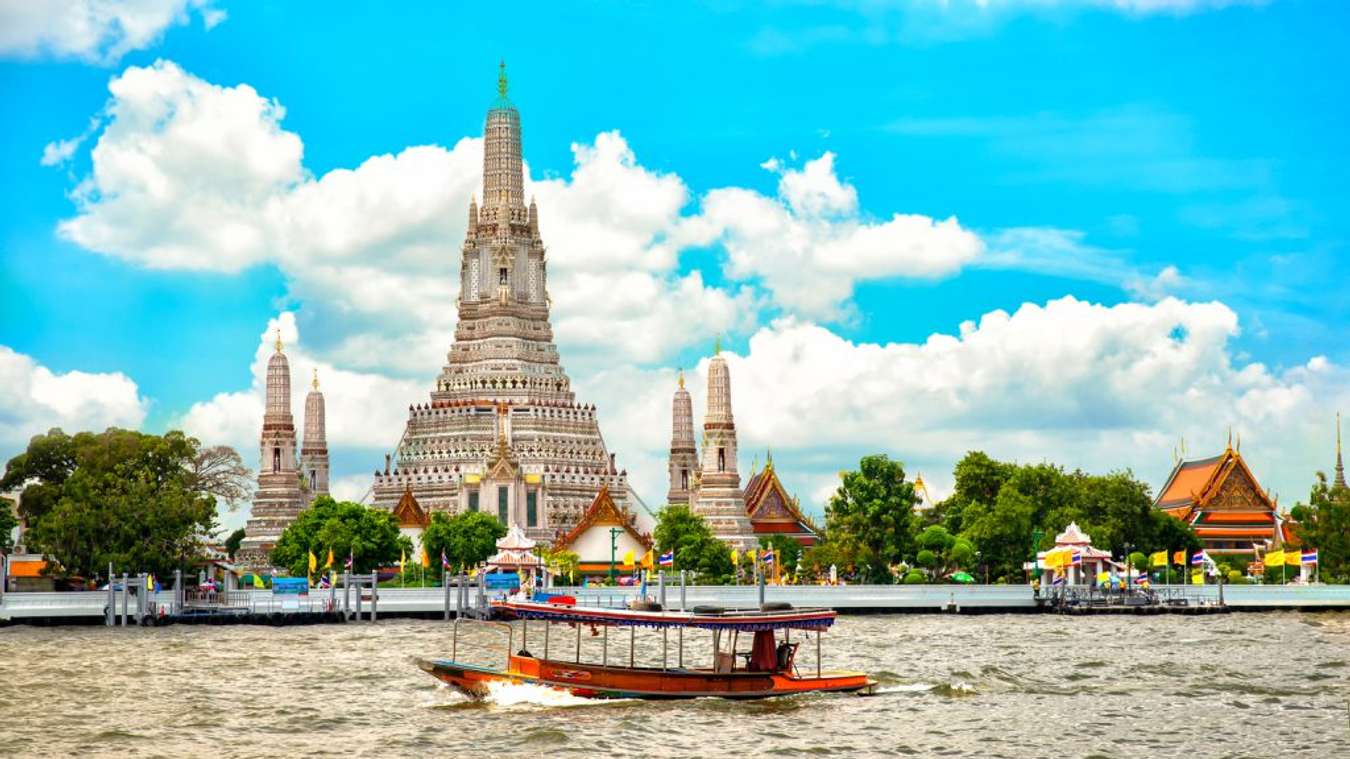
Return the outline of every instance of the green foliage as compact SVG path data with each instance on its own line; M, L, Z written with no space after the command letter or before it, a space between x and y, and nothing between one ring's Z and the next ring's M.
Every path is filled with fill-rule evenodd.
M799 561L803 556L803 548L798 542L789 537L782 535L771 535L767 537L761 537L759 541L761 547L775 550L780 571L785 575L794 571Z
M230 558L233 559L235 555L238 551L246 534L244 528L238 528L231 533L225 541L224 546Z
M916 542L920 548L939 553L943 553L949 550L955 542L956 538L948 532L946 528L940 525L933 525L924 529L918 536Z
M659 553L674 549L676 569L693 570L701 584L724 584L730 581L733 569L728 547L713 536L709 527L702 517L692 512L687 505L671 504L660 510L653 536Z
M1227 583L1235 585L1244 584L1248 583L1245 576L1243 572L1234 569L1227 572Z
M1318 572L1321 581L1331 583L1350 583L1350 489L1329 484L1325 474L1318 472L1307 504L1298 504L1291 512L1296 521L1295 532L1304 547L1318 549Z
M216 499L199 485L191 470L200 446L198 441L174 430L161 436L111 428L102 433L83 432L71 437L56 429L32 439L26 451L12 458L0 487L12 488L35 479L24 488L21 506L29 527L26 542L54 563L58 574L93 577L104 573L111 561L115 571L146 571L162 575L187 566L200 552L215 523Z
M926 583L927 579L923 572L917 569L911 569L904 575L902 583L907 585L922 584Z
M483 563L495 553L497 540L506 535L508 529L494 517L484 512L467 511L451 516L443 512L434 512L420 539L438 575L442 571L440 557L443 551L453 573Z
M541 545L536 547L535 552L543 561L545 566L554 577L553 581L554 585L569 585L575 582L576 574L579 564L579 556L575 552L564 549L557 549Z
M1136 573L1147 573L1149 568L1149 557L1143 553L1138 551L1130 552L1128 559L1129 564Z
M1300 571L1298 567L1288 567L1284 565L1277 566L1266 566L1263 575L1264 582L1267 584L1285 584L1299 577Z
M975 568L977 553L971 542L963 538L956 538L948 552L948 562L956 569L970 570Z
M282 533L270 557L272 564L288 570L294 576L305 576L308 572L308 556L311 551L322 564L329 549L333 551L336 564L349 555L353 557L353 572L367 573L379 567L396 564L402 554L412 554L411 540L399 533L397 519L389 512L350 502L339 502L328 496L320 496Z
M938 556L934 551L927 549L923 549L918 552L915 560L918 565L926 569L932 570L936 569L939 560Z
M906 481L903 466L884 455L877 454L862 457L858 470L841 473L842 482L826 507L826 539L835 543L834 550L851 559L848 563L856 567L868 582L893 582L889 567L914 553L914 528L916 524L913 509L918 500L912 482Z
M0 498L0 552L10 552L13 548L13 532L19 523L15 510L15 503L9 499Z

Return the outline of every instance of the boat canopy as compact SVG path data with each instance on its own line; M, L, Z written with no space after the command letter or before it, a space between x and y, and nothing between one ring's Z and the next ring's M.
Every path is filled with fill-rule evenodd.
M770 611L729 609L718 612L657 611L584 607L543 602L523 601L494 601L491 606L495 614L509 618L626 627L647 627L654 628L687 627L702 629L752 631L786 629L821 630L832 626L837 613L829 609L791 609Z

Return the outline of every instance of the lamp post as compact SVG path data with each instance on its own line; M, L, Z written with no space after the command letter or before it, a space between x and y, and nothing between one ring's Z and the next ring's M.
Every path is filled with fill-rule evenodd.
M617 540L617 536L622 531L618 528L610 528L611 546L611 556L609 570L609 583L612 587L616 582L616 568L615 564L616 560Z
M1125 561L1127 568L1127 573L1126 594L1128 595L1132 594L1133 589L1132 580L1132 564L1130 552L1132 546L1127 541L1125 544Z

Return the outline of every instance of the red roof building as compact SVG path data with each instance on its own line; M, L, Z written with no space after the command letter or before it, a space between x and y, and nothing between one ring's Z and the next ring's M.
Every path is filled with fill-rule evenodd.
M636 561L653 547L652 535L639 531L635 514L617 505L607 486L602 486L591 504L572 528L554 541L553 549L573 551L578 557L578 574L582 577L603 577L609 574L612 560L619 572L625 571L622 566L625 554L632 550Z
M1212 554L1245 555L1254 558L1269 545L1282 545L1289 533L1275 503L1261 487L1238 450L1230 446L1221 454L1212 458L1178 462L1159 494L1154 506L1191 525L1207 551Z
M747 483L744 493L747 510L754 533L759 537L777 534L792 538L805 547L818 543L819 529L801 511L798 501L787 493L777 475L770 455L764 469L753 474Z

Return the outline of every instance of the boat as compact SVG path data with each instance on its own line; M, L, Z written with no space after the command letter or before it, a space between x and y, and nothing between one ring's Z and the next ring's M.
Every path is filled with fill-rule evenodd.
M622 609L577 606L571 597L555 602L545 599L493 601L488 620L456 620L451 659L418 660L420 668L472 699L486 699L493 683L535 684L584 698L605 699L684 699L706 697L753 699L821 692L872 695L878 682L863 672L822 669L822 633L835 623L836 612L828 609L793 609L787 604L770 604L760 609L728 609L702 606L686 611L665 610L653 603ZM456 661L461 624L489 625L507 634L505 665L499 668ZM638 628L661 631L662 666L635 666ZM686 666L686 636L710 638L712 646L698 645L698 650L712 653L703 666ZM610 629L628 628L627 663L611 661ZM582 630L603 638L600 662L582 660ZM798 647L814 634L814 667L800 668L797 659ZM542 657L529 652L533 622L534 642L541 646Z

